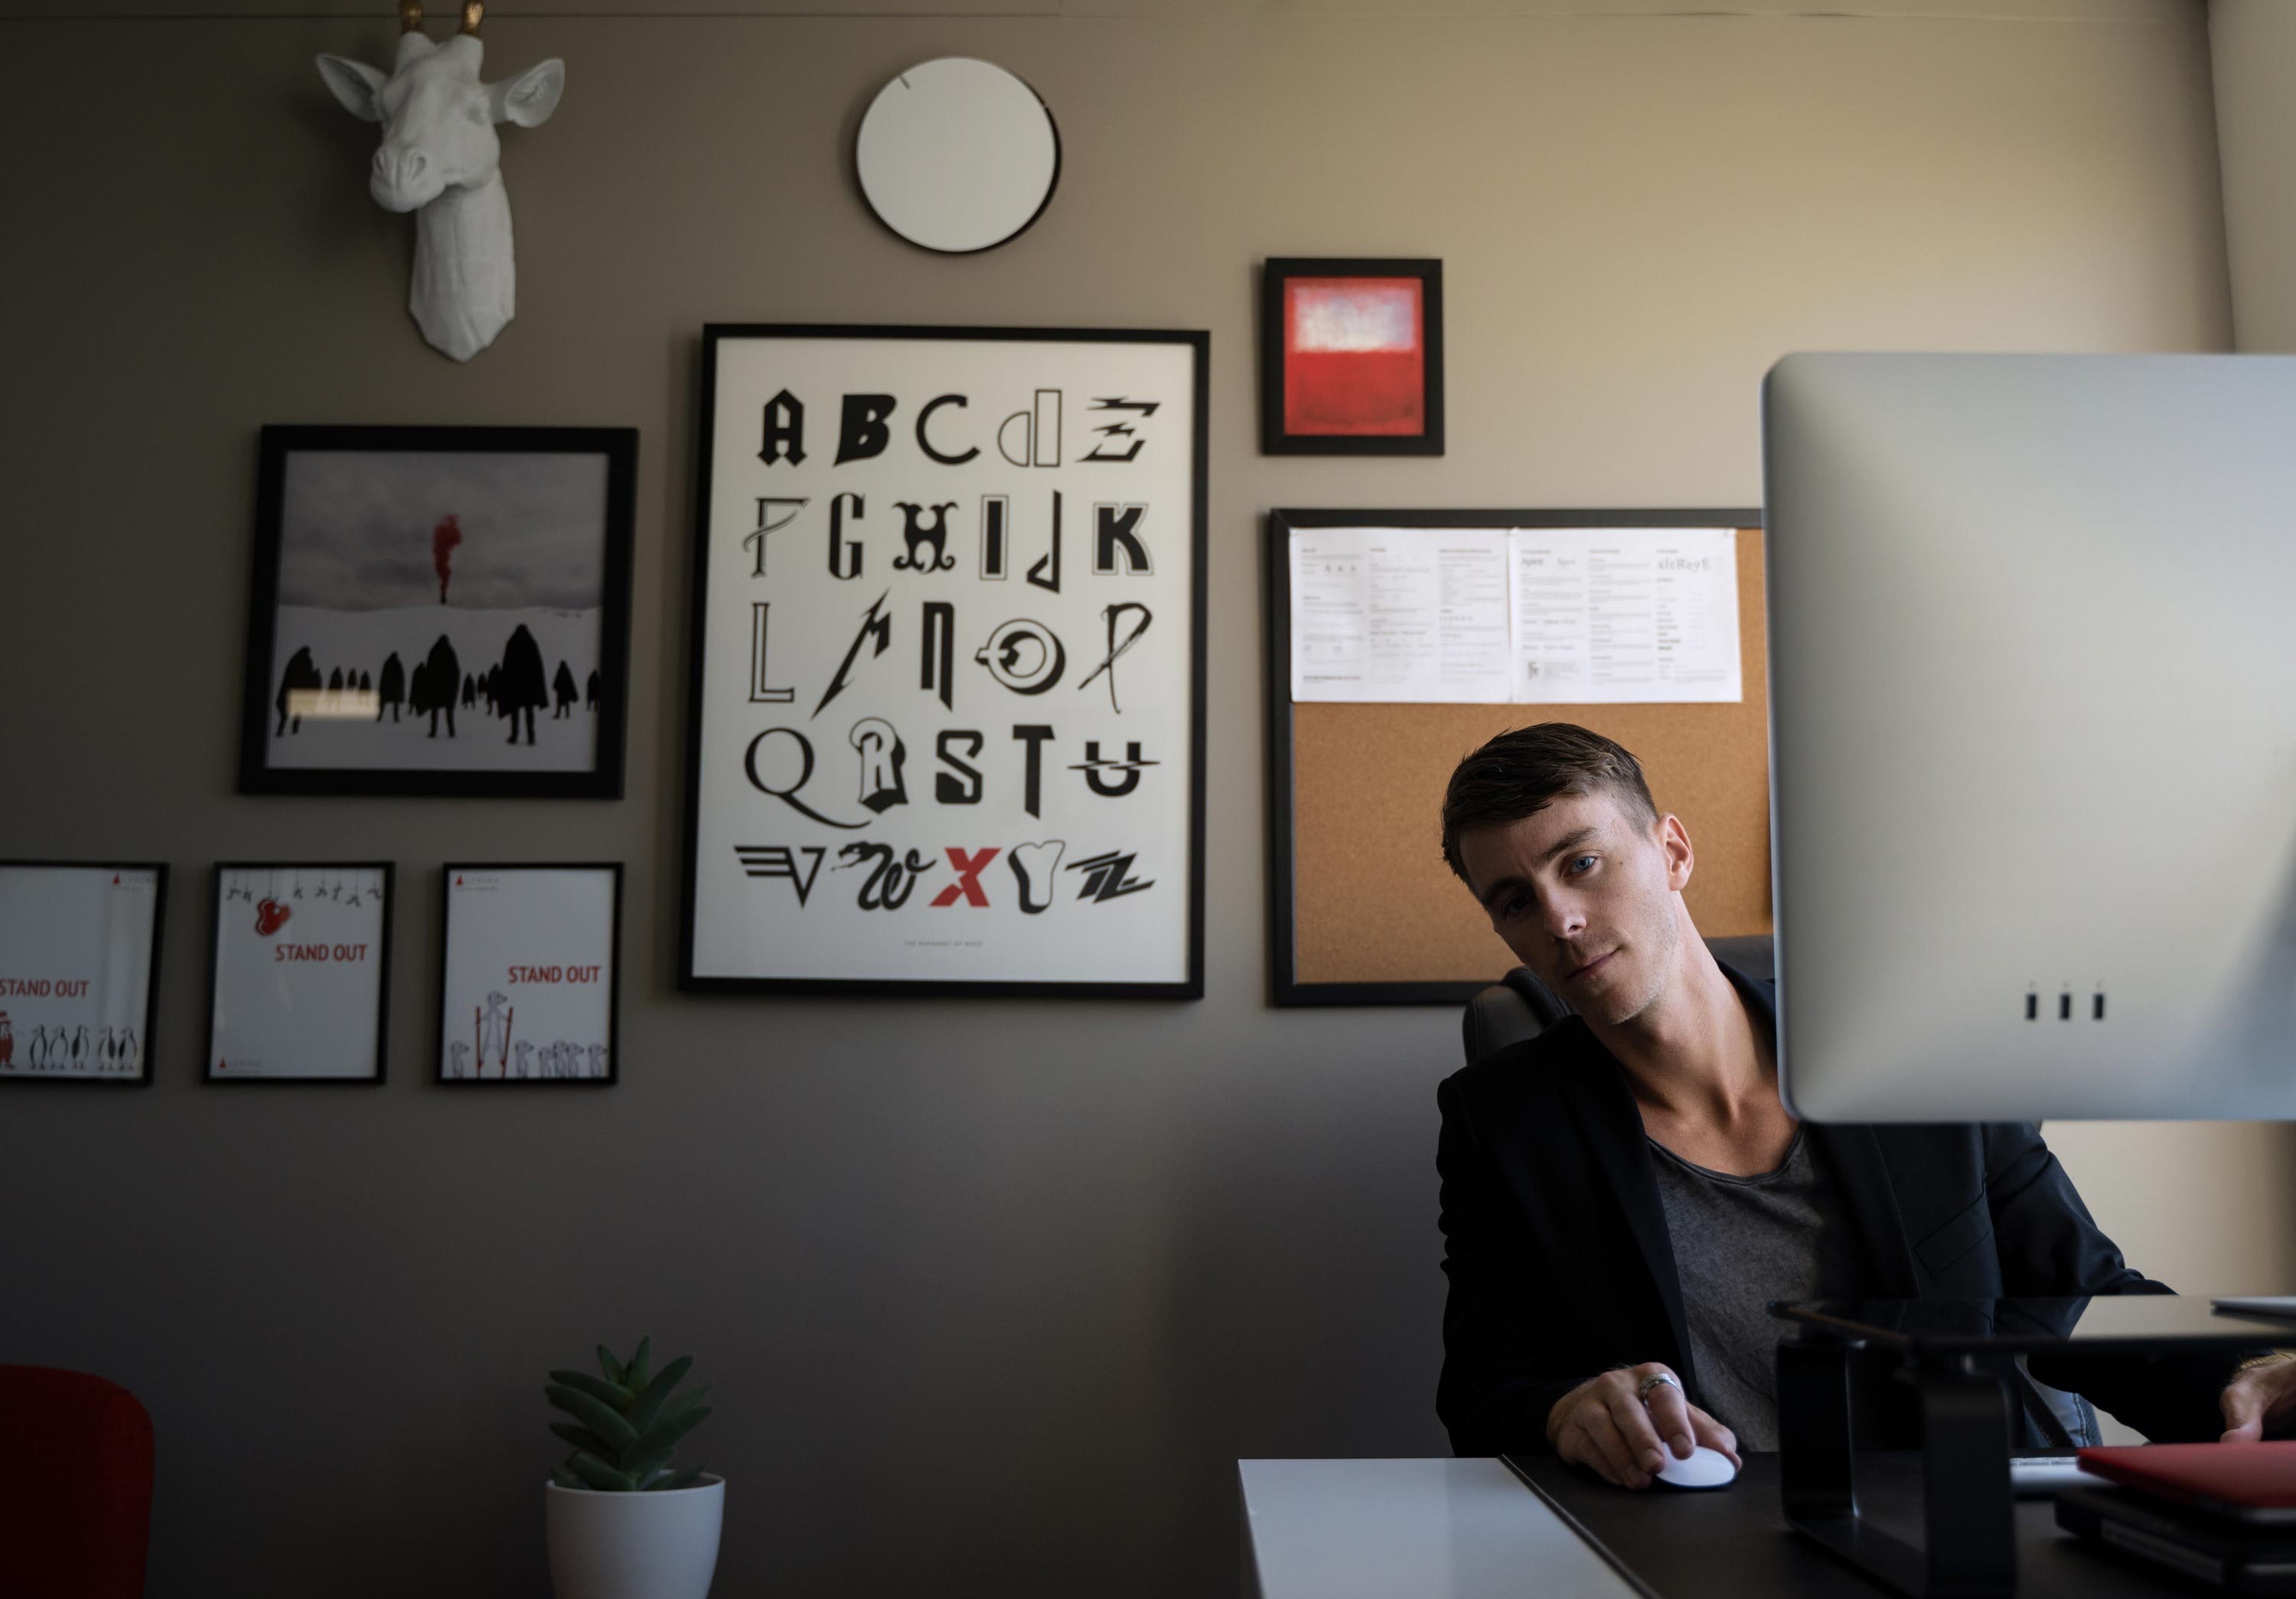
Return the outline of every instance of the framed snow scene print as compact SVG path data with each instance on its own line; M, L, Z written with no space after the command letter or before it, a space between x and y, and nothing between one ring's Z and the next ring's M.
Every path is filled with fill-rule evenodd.
M219 863L216 868L210 1013L204 1074L208 1082L381 1084L386 1074L386 1014L394 868L389 861L349 863Z
M1169 997L1201 996L1207 333L1189 332L715 324L705 330L690 685L690 759L680 981L687 989Z
M256 544L242 719L242 792L619 798L622 785L636 430L624 429L267 427L262 430Z
M1445 448L1441 261L1433 259L1309 258L1281 258L1266 261L1262 276L1261 363L1262 453L1441 455Z
M443 1083L612 1084L618 1080L619 936L622 867L611 864L485 865L448 863L444 866L438 1079Z
M168 869L163 864L0 861L0 1082L62 1083L137 1086L149 1085L160 947Z

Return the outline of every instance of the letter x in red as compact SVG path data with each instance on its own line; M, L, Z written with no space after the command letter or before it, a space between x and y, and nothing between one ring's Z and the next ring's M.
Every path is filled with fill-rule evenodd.
M959 880L945 887L931 903L934 908L954 906L961 898L969 905L987 907L990 903L978 881L979 875L1000 851L1000 847L991 847L975 852L970 858L963 849L949 847L945 850L954 868L959 874Z

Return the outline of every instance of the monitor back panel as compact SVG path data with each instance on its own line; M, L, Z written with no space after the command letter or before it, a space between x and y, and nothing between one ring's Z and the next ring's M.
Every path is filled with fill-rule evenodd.
M1782 1086L1790 1107L1818 1121L2296 1117L2296 357L2189 356L1791 356L1771 371L1764 392L1771 690L1773 873L1780 977Z

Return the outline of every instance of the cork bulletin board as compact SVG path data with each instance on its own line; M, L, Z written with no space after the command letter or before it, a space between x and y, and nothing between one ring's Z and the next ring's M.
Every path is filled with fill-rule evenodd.
M1273 999L1277 1005L1461 1003L1519 964L1440 857L1440 796L1456 762L1497 732L1548 719L1576 722L1619 741L1640 758L1659 809L1681 817L1695 851L1694 874L1685 897L1700 931L1709 938L1770 932L1767 670L1763 550L1758 510L1273 511L1265 541L1270 761L1270 845ZM1737 703L1507 704L1299 703L1291 701L1292 601L1288 547L1292 529L1365 526L1386 528L1692 527L1735 528L1742 700Z

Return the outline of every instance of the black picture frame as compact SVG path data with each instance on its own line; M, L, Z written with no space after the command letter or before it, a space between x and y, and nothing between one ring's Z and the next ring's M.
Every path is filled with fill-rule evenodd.
M538 871L607 873L613 883L609 939L611 965L608 1004L607 1072L600 1078L458 1078L448 1075L443 1050L434 1057L433 1081L441 1086L461 1089L512 1087L603 1088L619 1084L619 1029L622 967L621 933L624 903L625 864L619 861L567 861L528 860L512 862L446 862L439 870L440 931L433 1043L443 1043L452 954L453 896L449 890L454 875L460 872L510 873Z
M260 432L255 537L242 706L239 790L242 793L618 800L622 797L628 709L630 593L638 431L628 428L268 425ZM418 767L275 767L267 760L275 685L282 674L275 654L287 458L299 451L449 452L599 455L607 460L598 667L601 688L594 762L588 771L459 770Z
M1263 455L1441 456L1446 451L1446 426L1442 273L1441 259L1416 258L1269 258L1262 266L1260 308L1260 448ZM1286 350L1285 284L1299 277L1416 278L1422 283L1423 402L1423 430L1418 434L1316 434L1291 432L1285 426Z
M1388 527L1403 529L1761 527L1759 509L1439 510L1339 510L1279 508L1267 512L1263 546L1266 653L1264 660L1267 750L1269 992L1275 1007L1463 1004L1505 976L1497 971L1486 979L1452 981L1302 982L1298 976L1296 961L1294 728L1291 682L1291 584L1288 537L1295 529Z
M392 927L396 903L395 863L389 860L340 861L336 860L243 860L214 862L211 875L207 1025L201 1066L202 1082L217 1086L261 1086L302 1087L379 1087L387 1081ZM283 1075L218 1076L214 1070L217 1048L214 1023L217 997L226 873L236 871L258 872L378 872L382 879L382 898L378 934L379 953L374 1041L374 1069L372 1077L343 1077Z
M152 942L146 980L141 1072L135 1078L60 1074L51 1076L0 1072L0 1085L129 1089L149 1087L153 1080L153 1062L156 1051L155 1030L169 869L166 862L70 859L0 858L0 869L57 869L149 872L154 874Z
M1201 999L1204 992L1204 878L1210 334L1203 331L898 324L712 323L702 328L688 628L685 828L682 854L677 987L697 993L832 995L906 997ZM719 346L726 340L759 338L1178 344L1193 351L1190 516L1190 762L1185 978L1168 982L840 979L700 975L694 971L698 859L701 824L704 690L709 586L709 530Z

